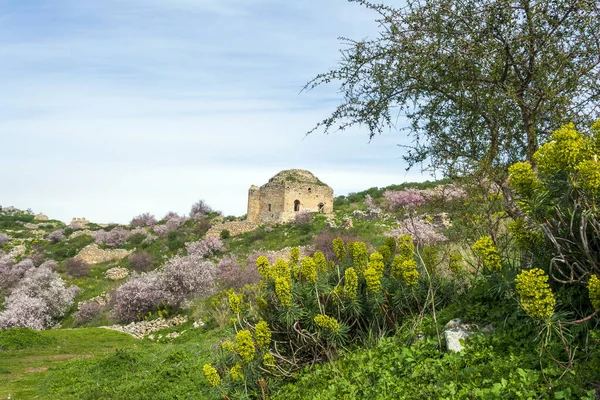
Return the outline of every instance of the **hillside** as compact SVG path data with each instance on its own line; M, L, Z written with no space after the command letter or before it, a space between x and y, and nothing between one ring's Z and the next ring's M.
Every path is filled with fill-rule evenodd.
M73 398L84 399L109 398L275 398L279 399L400 398L593 398L600 381L600 336L592 288L530 279L524 289L518 284L533 262L541 266L547 257L540 237L537 250L523 246L523 236L505 210L505 199L501 188L485 180L472 179L416 183L375 188L335 198L333 216L299 212L290 224L265 224L245 233L226 230L245 218L223 217L200 200L186 217L171 212L159 220L143 213L126 225L103 225L79 219L67 225L11 207L0 210L0 389L0 398ZM544 304L527 303L527 291Z

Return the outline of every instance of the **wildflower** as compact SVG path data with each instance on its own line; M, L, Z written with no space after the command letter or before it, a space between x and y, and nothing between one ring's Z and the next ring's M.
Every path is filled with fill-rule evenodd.
M578 173L577 180L579 184L582 188L591 192L600 191L600 164L597 159L591 159L582 162L575 167Z
M515 279L517 292L520 297L520 304L524 311L533 318L538 318L546 321L553 313L556 301L552 292L547 282L548 278L544 271L538 268L532 268L534 269L522 271Z
M228 352L235 353L235 347L234 343L229 340L225 340L227 341L222 342L221 347L223 350Z
M282 259L278 259L275 263L271 270L271 274L274 279L279 278L277 277L288 278L288 279L291 277L289 264L284 260Z
M349 268L345 270L344 276L345 274L344 287L344 294L347 298L351 299L355 298L357 294L358 284L358 276L353 268Z
M275 280L275 293L281 304L283 306L287 307L291 305L292 294L291 291L291 284L290 280L282 277L277 277Z
M236 341L235 346L237 354L245 361L250 361L254 359L256 351L252 336L249 330L240 330L236 335Z
M472 249L477 255L481 260L484 267L485 268L490 271L499 271L502 269L501 260L498 250L490 236L485 236L478 240L473 244Z
M374 253L369 256L368 268L374 268L382 277L385 269L384 259L381 253L377 252Z
M369 256L367 248L365 242L354 242L351 247L351 253L355 268L359 274L363 272L367 267Z
M383 261L385 265L389 265L391 263L393 255L392 250L388 245L384 244L385 245L380 246L378 250L378 253L382 255ZM390 238L394 241L396 239Z
M332 241L333 247L334 252L339 262L343 262L346 258L347 254L346 246L345 248L344 242L341 238L337 238Z
M374 293L380 292L382 287L381 283L381 279L382 275L380 274L378 270L373 267L369 267L364 271L364 275L367 287L367 291Z
M518 162L510 166L508 170L510 177L510 186L522 195L530 195L538 184L538 180L536 174L533 170L532 165L528 162Z
M227 295L228 301L230 308L234 314L240 314L241 312L241 308L242 296L241 294L237 295L233 290L228 290Z
M260 256L256 259L256 263L257 269L262 279L267 280L270 278L270 272L271 266L269 260L264 256Z
M220 377L216 369L209 364L204 364L203 368L203 372L206 378L210 384L211 386L216 387L220 385L221 378Z
M230 369L230 374L232 379L235 380L236 380L243 377L243 369L242 364L238 362Z
M290 269L296 279L298 279L300 271L299 266L300 255L300 251L298 247L293 247L291 250L290 258L289 263Z
M314 317L314 322L319 326L323 328L330 329L333 333L339 332L340 329L340 325L338 321L334 318L323 314L318 315Z
M589 280L588 285L589 297L593 307L596 311L600 311L600 281L596 275L592 275Z
M266 348L269 346L271 339L271 331L266 321L260 321L256 326L254 331L256 342L260 348Z
M550 141L541 146L534 155L534 159L540 172L545 173L554 174L560 171L569 170L573 170L575 166L589 156L590 151L588 142L580 132L576 131L574 124L570 123L553 132Z
M406 259L399 255L397 255L394 259L392 263L392 275L398 279L403 281L407 286L413 286L417 284L419 274L417 270L417 265L413 258Z
M317 271L318 272L322 273L326 272L328 268L328 264L324 254L322 252L318 251L314 253L313 258L314 261L316 265Z
M269 353L265 353L263 357L263 364L266 366L271 366L271 367L275 366L275 359L273 355Z
M398 254L401 258L406 259L414 257L414 249L413 238L409 234L405 234L398 237Z
M311 257L303 257L301 265L301 275L302 279L310 283L316 283L317 279L317 274L316 265L314 261Z

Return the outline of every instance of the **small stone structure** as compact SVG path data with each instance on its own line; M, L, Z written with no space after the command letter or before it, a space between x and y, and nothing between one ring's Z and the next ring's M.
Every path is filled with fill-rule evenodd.
M252 185L248 193L248 205L247 220L252 223L284 223L293 220L296 213L302 210L308 210L312 212L317 212L329 215L333 214L333 189L322 182L309 171L297 169L280 171L265 184L260 187Z
M86 219L87 218L81 218L73 217L69 225L72 228L76 229L80 229L84 227L91 222Z

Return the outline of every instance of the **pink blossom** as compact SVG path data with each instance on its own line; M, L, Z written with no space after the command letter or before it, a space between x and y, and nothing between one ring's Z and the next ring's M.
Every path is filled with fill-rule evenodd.
M188 255L193 255L198 257L203 258L209 257L217 253L224 251L225 247L223 243L220 238L216 237L207 237L195 242L191 242L185 243L188 253Z
M444 235L438 232L433 225L417 218L408 218L398 223L398 227L387 234L387 236L397 237L406 234L412 235L417 245L422 246L428 246L437 243L446 241L447 239Z
M400 208L413 208L421 206L425 203L426 199L425 195L425 191L418 189L408 188L400 191L387 191L383 193L384 198L388 204L390 210L396 210Z

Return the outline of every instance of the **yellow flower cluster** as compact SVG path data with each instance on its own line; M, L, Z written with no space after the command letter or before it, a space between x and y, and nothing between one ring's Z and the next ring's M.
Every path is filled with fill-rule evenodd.
M230 374L232 379L235 380L236 380L243 377L243 368L242 364L238 362L230 369Z
M452 273L457 274L462 270L462 265L463 257L458 253L451 253L449 257L449 263L448 267Z
M584 161L577 165L576 168L578 174L577 177L577 181L580 187L591 192L595 192L600 190L600 164L598 161L598 157L594 156L593 158Z
M553 174L560 171L572 171L576 165L590 156L590 141L577 131L573 123L568 124L553 132L550 141L542 145L534 155L534 160L537 164L540 172L545 173Z
M317 282L317 272L316 265L314 261L311 257L304 257L301 262L300 279L309 283L313 284Z
M233 290L229 290L228 292L227 290L227 295L228 301L230 308L234 314L241 314L242 294L237 295Z
M343 262L346 258L347 254L347 251L344 242L341 238L335 238L337 239L333 239L332 244L333 246L333 250L339 262Z
M256 350L252 337L250 330L240 330L236 335L236 341L235 346L237 354L245 361L249 361L253 360L255 356Z
M263 256L259 256L256 261L256 263L257 269L262 279L267 280L270 278L270 273L271 265L267 257Z
M537 175L533 170L532 165L528 162L518 162L509 167L508 171L510 178L509 185L520 194L527 196L531 195L532 191L537 187L538 183Z
M265 353L263 357L263 363L265 366L269 366L271 367L275 366L275 360L274 356L270 353Z
M596 311L600 311L600 279L596 275L592 275L589 280L587 288L588 288L589 296L591 303L593 307Z
M217 370L209 364L204 364L203 368L203 372L206 378L210 384L211 386L216 387L220 385L221 379L219 375Z
M229 340L225 340L221 345L221 348L225 351L233 353L235 353L235 347L234 343Z
M381 253L377 252L374 253L372 253L369 257L369 261L368 266L369 268L373 268L380 273L382 277L385 269L384 259Z
M260 321L255 328L255 336L256 342L260 348L266 348L270 345L271 337L271 331L266 321Z
M527 250L532 248L539 244L543 239L543 235L539 232L534 231L530 229L526 226L525 220L521 219L517 219L508 223L507 228L519 248Z
M552 292L547 282L548 278L544 271L538 268L534 268L530 270L523 270L515 279L517 292L520 298L520 304L524 311L531 317L546 320L550 318L553 314L556 301Z
M344 283L344 296L350 299L354 299L357 295L358 283L358 276L353 268L347 268L344 274L345 278Z
M374 293L378 293L382 290L381 280L382 276L376 268L370 267L365 270L363 274L366 282L367 291Z
M318 315L314 317L314 322L320 327L329 329L333 332L338 332L340 329L340 325L338 321L334 318L323 314Z
M407 286L413 286L418 283L418 279L419 273L417 270L417 264L412 257L407 259L403 258L401 255L397 255L394 259L392 263L392 275L398 279L403 281Z
M398 237L398 254L401 258L406 259L414 257L414 247L413 240L412 236L406 234Z
M353 242L351 248L351 253L355 269L356 269L357 273L361 274L367 267L369 256L368 250L366 244L363 242Z
M291 250L289 263L290 269L296 279L298 279L299 275L299 267L300 255L300 251L298 247L293 247Z
M291 305L292 296L291 289L291 280L286 278L280 277L275 278L275 293L281 304L283 306L287 307Z
M284 278L291 279L291 273L289 264L284 260L282 259L278 259L273 266L272 266L270 275L271 275L273 279L280 278Z
M322 273L326 272L328 268L328 264L324 254L322 252L318 251L314 253L313 258L314 262L315 262L318 273Z
M502 268L501 259L498 250L490 236L483 236L473 244L472 249L477 255L481 260L484 268L490 271L500 271Z

